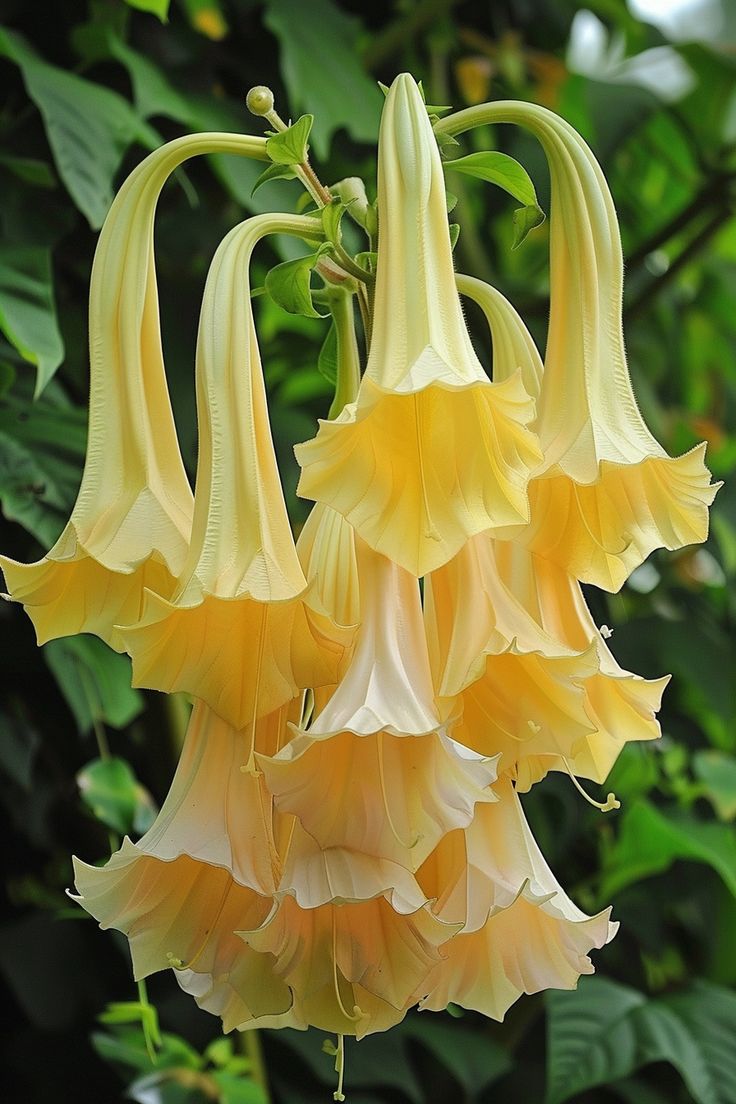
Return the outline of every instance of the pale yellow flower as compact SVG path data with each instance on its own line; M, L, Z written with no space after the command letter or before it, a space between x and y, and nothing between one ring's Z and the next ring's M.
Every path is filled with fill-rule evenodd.
M256 757L279 811L294 814L322 848L344 848L397 862L414 871L447 831L468 825L477 802L496 800L488 788L496 776L496 761L466 750L446 735L435 707L418 583L414 576L355 538L361 595L360 626L350 667L307 731L302 731L274 757Z
M668 678L648 682L618 667L589 613L578 584L559 567L513 542L494 540L482 534L470 540L455 558L425 580L425 617L434 682L445 712L457 712L458 718L451 726L451 737L484 755L501 755L498 771L510 771L523 791L551 769L562 770L603 782L625 742L657 738L660 732L655 716Z
M704 444L677 458L670 458L646 427L635 400L626 361L622 327L623 260L617 218L606 180L591 150L568 123L543 107L526 103L500 102L463 111L437 124L436 131L455 134L481 122L510 122L529 128L542 143L549 163L552 187L550 227L550 324L535 426L544 452L544 465L530 485L531 526L511 528L497 535L515 535L533 550L561 564L576 578L615 591L655 547L674 549L707 538L708 507L717 491L703 462Z
M549 988L574 989L580 976L594 971L587 953L608 943L619 926L610 922L610 908L589 918L567 897L547 865L532 836L513 787L507 778L496 785L500 800L496 804L480 806L469 829L447 836L417 875L424 892L438 900L434 906L438 915L449 923L463 923L463 929L443 947L445 960L437 965L418 995L422 997L420 1008L439 1012L452 1002L499 1020L519 996Z
M146 590L140 620L121 632L132 658L135 684L167 691L183 690L198 696L238 729L291 699L301 687L336 683L351 631L339 629L306 595L307 583L296 552L282 492L269 423L264 383L250 297L249 264L253 248L264 235L275 231L319 234L319 225L312 219L296 216L261 215L246 221L228 234L215 255L204 292L197 349L199 452L193 524L188 554L171 598Z
M370 546L418 576L444 563L476 532L528 520L527 481L541 459L535 438L526 427L533 415L533 406L519 376L491 385L473 350L455 289L442 165L423 101L414 80L405 74L395 80L386 98L379 139L378 206L380 220L373 330L367 366L357 398L334 421L322 422L316 438L295 450L303 469L298 493L327 504L345 516Z
M298 1010L311 1024L327 1031L360 1037L398 1023L416 999L414 993L442 957L441 948L460 926L437 918L413 876L397 863L338 848L321 849L309 835L297 826L292 837L274 910L259 929L239 931L248 948L275 958L274 971L294 990Z
M165 181L179 164L198 153L227 152L265 159L265 140L235 134L204 134L181 137L150 154L130 175L115 198L100 235L91 278L89 315L90 405L87 457L81 487L69 522L49 554L36 564L24 565L3 557L0 561L13 599L23 603L35 626L39 642L78 632L95 633L119 651L124 647L116 626L139 617L144 587L168 597L184 563L192 520L192 495L181 460L167 388L162 354L153 242L153 223L158 198Z
M252 739L263 751L274 752L285 735L288 707L259 722L257 736L235 730L200 702L192 714L182 755L169 794L152 828L134 845L128 838L103 868L74 860L77 901L106 928L115 928L128 935L136 980L174 966L179 983L205 1008L222 1016L226 1030L249 1026L256 1020L266 1026L304 1026L293 1010L293 998L287 985L273 972L273 960L249 950L234 934L236 928L261 925L270 913L273 894L281 876L281 855L287 843L289 825L273 815L269 796L260 779L244 769Z

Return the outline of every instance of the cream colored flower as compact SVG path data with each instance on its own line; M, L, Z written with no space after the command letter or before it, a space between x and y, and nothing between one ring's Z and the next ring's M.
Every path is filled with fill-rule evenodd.
M201 698L238 729L290 701L301 687L336 683L351 631L340 629L308 598L306 580L296 553L282 492L269 423L265 391L250 297L249 266L252 249L265 234L281 232L320 234L315 220L297 216L259 215L230 231L215 255L204 292L197 350L199 454L192 533L188 554L170 599L146 590L140 620L121 632L132 658L135 684L167 691L184 690Z
M435 687L446 712L458 713L450 729L453 738L485 756L500 755L499 771L510 771L523 791L551 769L568 771L602 783L626 741L658 738L659 730L655 717L668 678L648 682L620 669L591 618L578 584L560 568L512 541L496 541L484 534L470 540L457 556L425 581L425 618Z
M346 674L307 731L298 730L295 738L274 757L256 757L279 811L296 815L304 828L324 848L343 848L385 859L415 870L446 832L469 824L477 802L496 800L488 787L496 777L496 761L463 748L446 735L435 707L422 616L418 581L408 572L377 553L356 537L355 544L361 595L360 624L353 658Z
M610 908L590 918L580 911L563 891L547 865L532 836L512 784L507 778L496 785L500 800L496 804L480 806L469 829L447 836L417 875L425 894L437 897L436 914L449 923L463 923L463 929L443 948L445 956L418 994L422 997L420 1008L439 1012L452 1002L499 1020L519 996L549 988L570 989L576 986L580 975L594 972L587 952L605 945L615 935L618 925L610 922Z
M93 632L121 652L125 648L116 626L139 618L144 588L169 597L185 560L192 519L192 495L181 460L166 382L161 344L152 226L159 194L169 175L187 158L204 153L227 152L265 159L265 139L230 134L200 134L179 138L150 154L128 178L115 198L100 235L91 278L89 315L90 403L87 455L81 487L69 522L51 552L36 564L24 565L0 556L11 597L23 603L36 628L39 643L76 632Z
M544 454L544 464L529 487L531 526L511 528L497 535L515 535L532 550L559 563L576 578L616 591L655 547L674 549L707 538L708 508L717 492L703 463L704 443L679 458L670 458L648 430L636 404L626 362L622 326L623 263L618 223L607 182L592 152L570 124L544 108L529 103L499 102L463 111L438 123L436 131L454 134L480 122L511 122L530 129L545 147L553 186L550 225L550 324L535 426Z
M335 420L321 423L317 437L295 450L303 470L298 493L327 504L345 516L370 546L418 576L443 564L476 532L529 520L526 487L530 472L541 461L536 441L527 428L534 409L519 377L491 385L473 350L455 289L442 166L424 105L414 80L405 74L395 80L386 98L379 141L378 204L380 222L373 330L367 366L357 398Z

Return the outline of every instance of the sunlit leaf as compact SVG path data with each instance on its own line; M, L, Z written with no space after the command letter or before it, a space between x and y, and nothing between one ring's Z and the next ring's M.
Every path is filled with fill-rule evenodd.
M35 394L39 395L63 360L64 346L58 324L54 294L50 252L40 247L0 245L0 328L25 360L37 367Z

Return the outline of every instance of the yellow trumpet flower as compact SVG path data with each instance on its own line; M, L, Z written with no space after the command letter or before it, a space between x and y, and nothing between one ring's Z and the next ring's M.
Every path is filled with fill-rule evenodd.
M418 581L409 572L375 552L356 536L355 545L361 594L360 626L351 663L342 680L306 732L297 730L297 736L274 757L256 756L279 811L296 815L307 832L324 848L339 847L390 860L414 871L446 832L469 824L477 802L496 800L489 787L496 777L496 761L467 750L446 736L435 707L422 616Z
M204 292L197 349L199 453L192 532L187 558L170 599L146 589L140 620L120 631L133 660L134 683L167 691L184 690L204 700L236 728L242 728L293 698L301 687L336 683L351 630L340 629L308 598L306 580L296 552L282 492L268 418L266 396L252 311L248 271L252 250L264 235L276 232L320 235L318 222L301 216L263 215L247 220L228 234L215 255Z
M631 572L657 547L673 549L705 540L708 529L708 509L717 490L703 461L704 443L679 457L671 459L647 429L635 399L626 362L622 326L623 259L618 224L608 185L598 163L585 142L567 122L538 105L504 101L470 108L442 120L435 128L438 133L456 134L482 123L510 122L526 127L540 140L548 159L552 186L550 229L550 324L535 426L544 454L544 462L529 487L532 523L526 527L514 526L496 535L514 535L534 551L557 562L577 578L615 592Z
M167 389L161 343L153 241L153 221L160 192L169 175L186 159L199 154L222 152L266 159L265 139L231 134L206 133L179 138L150 154L130 175L115 198L100 235L91 276L89 313L90 397L87 455L81 486L70 520L52 550L39 562L27 566L1 556L0 560L12 598L23 603L36 628L39 643L78 632L93 632L119 651L125 650L117 625L135 621L140 613L144 587L168 597L184 564L192 520L192 496L181 458Z
M439 1012L452 1002L500 1021L519 996L549 988L574 989L581 974L594 972L587 952L605 945L615 935L618 925L610 921L610 908L588 918L565 894L546 863L533 838L511 782L507 779L498 781L499 802L479 807L470 828L446 837L416 876L425 894L437 898L435 908L439 917L450 923L463 923L463 929L443 947L444 960L436 966L421 992L420 1008Z
M281 858L288 839L290 825L272 814L271 802L261 780L243 769L252 743L265 752L275 753L285 735L289 706L260 721L256 735L235 730L200 702L194 708L180 761L169 794L152 828L134 845L128 838L103 868L74 860L77 901L106 928L114 927L128 935L136 980L172 966L182 987L194 995L202 1006L222 1016L226 1030L259 1022L267 1026L304 1026L295 1013L290 989L273 973L272 960L248 949L234 934L237 927L263 924L272 907L272 896L281 877Z
M482 534L468 542L455 558L425 580L425 619L435 687L445 713L454 711L458 717L450 726L452 738L486 756L500 754L499 772L510 771L522 792L553 768L603 782L625 742L657 738L660 730L655 717L667 679L648 681L625 672L617 665L589 613L578 584L560 568L512 541L499 541Z
M348 404L335 420L321 422L317 437L295 449L303 470L297 493L327 504L345 516L371 547L419 577L446 562L473 533L528 521L527 482L542 458L534 435L527 428L535 410L519 376L492 385L473 351L455 288L442 165L424 104L414 80L406 74L397 77L386 97L379 138L378 203L380 225L372 337L366 370L355 402Z

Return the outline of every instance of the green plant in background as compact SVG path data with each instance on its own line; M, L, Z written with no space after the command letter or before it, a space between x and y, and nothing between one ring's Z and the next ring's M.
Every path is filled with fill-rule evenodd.
M549 1001L548 1095L559 1101L579 1092L623 1099L734 1099L729 1037L733 1030L733 964L729 938L733 917L732 667L726 578L734 571L728 485L715 506L714 539L703 552L649 562L608 606L593 595L597 620L616 626L611 644L619 661L652 677L673 669L676 685L664 707L662 751L625 750L610 783L624 803L617 822L586 821L566 788L549 779L524 799L527 813L558 874L590 912L616 893L623 932L602 957L603 976ZM104 215L112 192L112 176L131 139L152 146L184 128L243 128L242 114L206 92L216 71L237 94L248 51L280 34L292 105L315 112L314 149L324 157L332 126L347 125L355 141L371 138L382 99L354 56L359 24L333 5L319 4L298 43L288 32L298 12L276 1L265 8L268 30L258 30L259 4L176 13L164 31L145 13L126 19L124 4L96 5L84 26L56 25L55 37L83 58L81 75L45 63L12 35L6 53L22 70L28 93L41 107L58 169L38 169L46 143L40 125L9 133L3 170L14 185L5 215L11 305L2 300L5 331L22 354L49 368L53 340L30 346L23 334L50 334L49 245L56 240L54 279L67 360L60 374L31 407L22 360L7 347L2 419L3 509L47 547L56 538L75 496L83 449L84 304L80 289L93 241L59 188L64 184L88 217L95 205L69 183L80 164L90 173L83 137L118 149L90 190ZM729 435L731 328L729 67L705 46L678 47L691 75L690 88L669 108L627 81L607 86L565 71L546 43L565 43L572 16L537 25L519 18L520 40L466 4L444 25L421 3L363 39L362 55L377 78L417 61L403 52L417 40L434 100L483 99L490 71L498 95L541 100L570 117L601 155L621 210L629 271L628 348L646 418L673 454L707 435L716 474L727 475L734 459ZM165 790L181 731L179 712L130 690L127 663L87 638L47 644L48 662L71 708L24 692L23 677L38 680L30 642L19 625L5 660L12 690L2 730L8 806L20 841L7 884L21 916L10 928L1 966L36 1025L63 1025L55 980L76 962L77 986L63 986L87 1011L77 1020L81 1034L109 995L126 996L124 960L90 972L92 931L66 920L46 922L62 910L69 849L90 854L89 829L69 815L73 804L64 785L91 757L74 739L74 725L114 748L113 766L79 774L84 799L115 832L145 830L154 810L136 775L159 797ZM472 1015L440 1025L409 1019L391 1043L367 1041L354 1050L349 1079L366 1099L484 1099L487 1092L510 1099L541 1093L542 1059L527 1058L544 1025L538 1003L498 1027L484 1026ZM200 170L188 169L165 199L159 233L164 337L184 458L190 468L194 437L188 400L192 303L215 243L243 215L223 202L220 186ZM321 348L324 324L284 313L265 294L254 301L264 344L274 432L288 488L288 444L312 435L305 407L324 415L329 407L337 332ZM493 279L528 317L545 320L544 228L512 254L513 228L506 209L468 173L451 177L464 229L456 246L459 267ZM197 1045L190 1055L163 1059L167 1069L199 1071L201 1079L167 1074L128 1062L154 1081L133 1091L171 1100L226 1092L210 1075L222 1069L243 1085L241 1058L215 1060L207 1050L210 1025L194 1022L164 989L153 994L163 1020ZM323 1099L332 1063L307 1036L267 1034L264 1041L278 1099ZM269 180L249 198L257 177L219 156L212 160L218 178L245 205L294 206L295 184ZM604 17L618 23L632 55L657 42L654 34L617 7ZM542 209L549 205L537 155L501 129L492 143L521 157L537 182ZM307 54L324 46L341 73L353 71L356 96L333 97L335 69L307 64ZM86 106L51 124L79 82L106 121L93 132ZM357 152L329 166L327 180L371 171ZM10 1068L41 1079L26 1061L20 1016ZM310 265L287 266L284 286L305 290ZM43 946L44 984L33 985L29 946ZM16 528L4 543L21 561L35 558ZM59 46L33 32L36 54L63 61ZM78 126L79 161L58 151ZM15 314L19 303L37 312L24 331ZM224 35L214 48L194 28L204 25ZM290 259L286 240L263 270ZM131 1044L138 1029L123 1025L110 1029ZM278 86L278 72L247 68ZM128 130L102 108L114 102ZM134 81L136 106L131 108L125 73ZM103 1083L105 1074L89 1057L89 1072ZM481 349L486 332L469 313ZM592 881L597 851L604 875ZM25 96L19 82L10 109ZM227 60L237 58L237 82ZM56 1045L57 1069L66 1058Z

